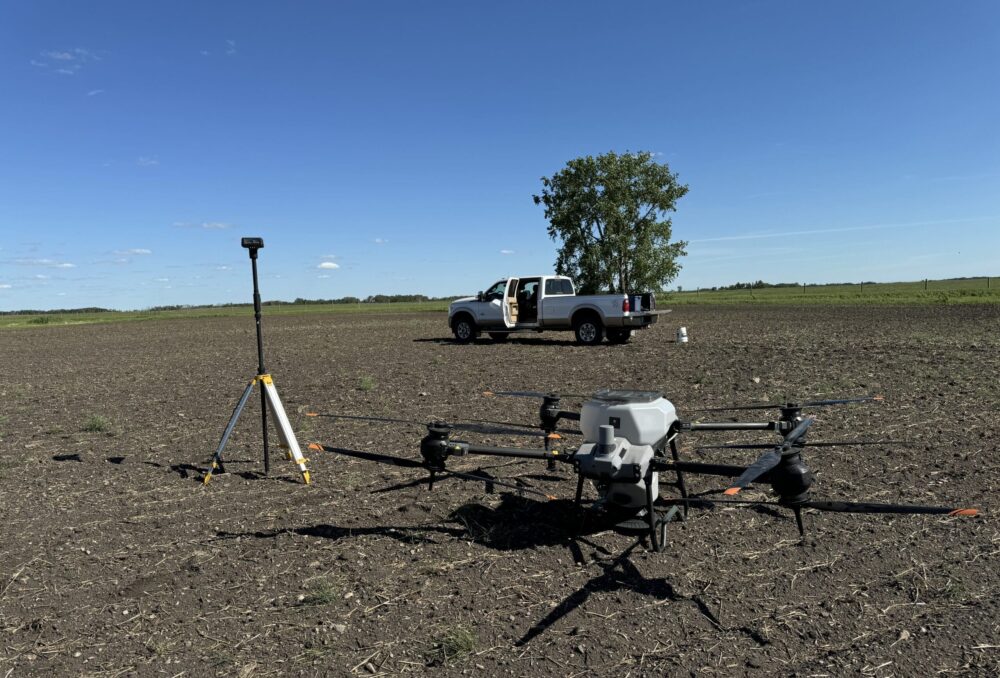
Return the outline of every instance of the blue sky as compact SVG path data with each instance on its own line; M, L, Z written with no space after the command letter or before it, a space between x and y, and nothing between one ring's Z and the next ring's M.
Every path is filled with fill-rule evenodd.
M0 2L0 310L94 306L128 309L158 305L249 301L249 264L239 236L262 235L261 284L265 300L413 292L440 295L476 292L500 276L551 271L556 249L532 194L571 158L614 150L651 150L691 187L674 216L674 235L691 243L677 284L690 288L750 280L827 282L1000 274L1000 2L565 2L561 3L397 2Z

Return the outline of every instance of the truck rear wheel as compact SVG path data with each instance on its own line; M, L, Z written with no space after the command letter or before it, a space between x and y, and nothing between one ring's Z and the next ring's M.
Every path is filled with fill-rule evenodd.
M579 317L574 324L574 330L577 342L584 345L596 345L601 343L604 333L604 327L599 317L592 313L588 313Z
M461 314L453 320L452 328L455 339L460 343L468 343L474 340L478 334L478 330L474 321L468 314Z

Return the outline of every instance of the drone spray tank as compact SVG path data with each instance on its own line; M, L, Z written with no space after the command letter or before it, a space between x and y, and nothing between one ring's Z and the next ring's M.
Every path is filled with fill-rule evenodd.
M581 477L593 480L607 502L621 507L641 509L646 506L648 496L658 497L658 473L650 469L655 455L655 446L663 444L677 418L674 406L657 392L601 390L583 405L580 420L581 431L586 441L575 454L574 461Z

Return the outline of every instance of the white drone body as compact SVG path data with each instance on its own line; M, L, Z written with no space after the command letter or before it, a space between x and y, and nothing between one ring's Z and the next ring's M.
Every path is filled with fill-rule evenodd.
M575 452L574 461L581 475L594 481L603 494L606 502L628 508L640 508L646 505L648 482L653 497L658 496L658 473L650 471L650 464L658 450L662 450L669 434L677 419L675 407L658 392L601 390L583 405L580 418L581 431L586 442Z

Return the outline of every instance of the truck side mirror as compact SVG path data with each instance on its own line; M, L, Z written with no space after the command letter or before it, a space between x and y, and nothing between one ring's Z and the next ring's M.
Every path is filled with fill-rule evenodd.
M482 302L484 299L484 295L482 291L479 291L477 294L477 301Z

